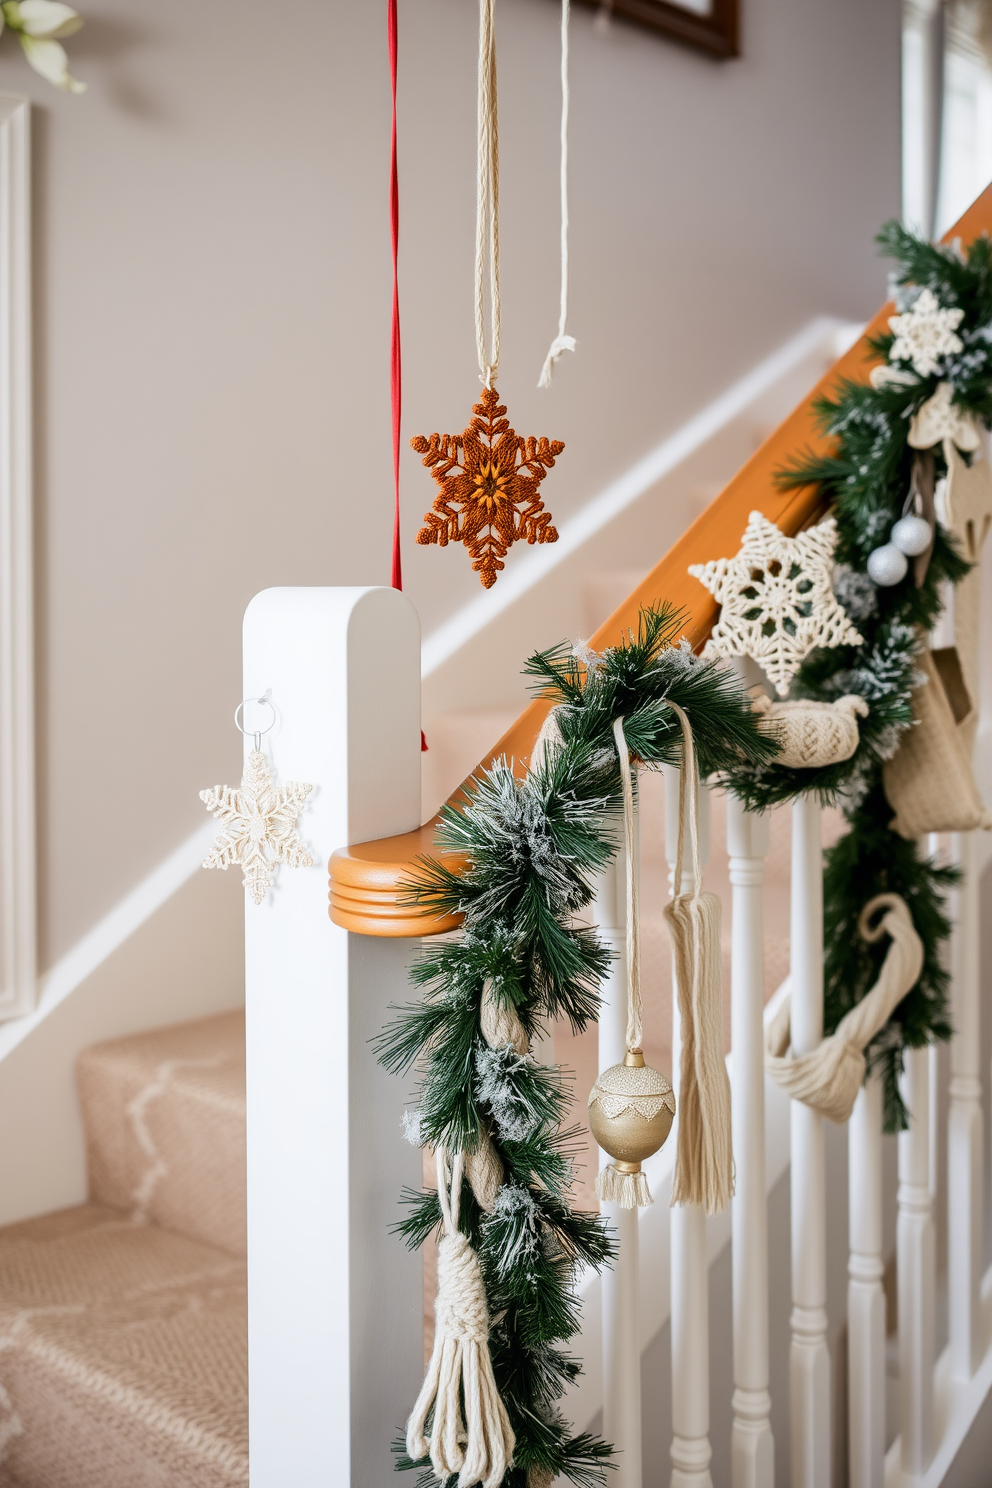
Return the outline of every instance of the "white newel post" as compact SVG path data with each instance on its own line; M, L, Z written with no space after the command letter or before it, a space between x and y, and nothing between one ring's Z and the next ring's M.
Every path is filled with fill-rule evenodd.
M950 1362L952 1374L961 1381L972 1378L981 1357L980 1292L983 1263L983 1129L981 1067L981 1021L979 964L979 913L975 833L952 836L952 858L961 871L962 881L951 897L953 923L952 953L951 1022L955 1033L950 1046L950 1103L948 1121L948 1249Z
M604 1203L601 1210L615 1231L619 1246L616 1264L602 1273L603 1399L603 1437L616 1447L615 1470L610 1473L611 1488L642 1488L641 1348L638 1299L639 1279L639 1251L638 1210L626 1210L613 1203ZM596 915L600 938L616 956L609 975L601 990L603 999L598 1028L598 1052L600 1072L624 1060L627 1018L625 938L624 854L622 849L617 861L609 866L600 879L596 902ZM612 1160L600 1151L600 1167Z
M933 1404L935 1349L935 1295L936 1273L935 1242L929 1176L929 1085L928 1050L924 1048L907 1051L900 1089L909 1115L909 1129L898 1135L897 1287L898 1293L901 1467L905 1475L918 1476L926 1471L933 1454Z
M672 1394L671 1488L713 1488L709 1466L712 1454L709 1438L709 1332L707 1227L705 1211L699 1206L681 1205L672 1208L670 1221ZM666 854L673 881L677 842L679 771L666 767ZM672 1081L678 1103L681 1041L674 963L672 977L673 1032ZM709 792L701 786L699 801L700 852L704 863L708 854ZM682 892L691 891L693 880L691 845L687 839L684 852Z
M364 1488L392 1479L391 1445L415 1399L422 1374L422 1261L387 1231L397 1218L400 1187L420 1184L420 1153L402 1140L399 1125L406 1089L377 1066L368 1042L388 1018L388 1005L409 996L405 975L411 941L351 936L329 920L327 858L339 846L413 829L420 821L420 640L418 616L405 596L386 588L289 588L265 590L250 603L244 621L244 696L270 693L279 721L262 742L277 781L309 781L315 788L298 826L317 863L311 870L280 868L275 889L260 907L246 901L246 965L250 1431L252 1488Z
M883 1488L885 1439L885 1367L886 1312L883 1285L882 1122L883 1110L881 1078L874 1073L860 1089L848 1127L849 1197L848 1368L849 1488Z
M727 840L732 894L731 1013L731 1065L733 1144L736 1178L732 1212L734 1383L731 1458L732 1488L774 1488L774 1446L770 1422L768 1310L767 1200L766 1196L763 1015L764 989L762 890L769 839L769 816L746 811L737 797L727 795Z
M826 1209L823 1117L798 1100L791 1101L791 1214L792 1298L790 1364L791 1488L829 1488L831 1477L830 1364L827 1340L826 1287ZM792 808L791 914L791 1045L796 1056L816 1049L823 1036L823 892L820 807L813 794L797 798Z

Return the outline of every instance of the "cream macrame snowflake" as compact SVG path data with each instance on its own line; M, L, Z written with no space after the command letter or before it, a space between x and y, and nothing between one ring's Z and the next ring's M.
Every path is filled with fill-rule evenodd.
M955 333L964 316L962 308L942 308L931 290L924 289L908 312L890 317L888 324L895 337L888 356L892 362L911 362L914 369L921 377L927 377L938 371L942 357L960 352L963 348L961 340Z
M262 903L272 882L274 868L279 862L294 867L311 867L315 862L295 830L295 823L313 787L309 784L289 783L280 788L274 785L265 755L259 750L251 750L246 763L240 787L217 786L199 793L206 806L224 826L203 864L204 868L225 868L235 864L244 867L244 886L257 905Z
M759 512L753 511L736 557L688 567L690 574L699 579L721 605L721 614L703 653L704 657L746 655L761 665L781 697L786 695L790 682L805 657L815 648L863 644L863 639L836 600L832 589L833 557L837 542L837 524L832 517L791 539Z

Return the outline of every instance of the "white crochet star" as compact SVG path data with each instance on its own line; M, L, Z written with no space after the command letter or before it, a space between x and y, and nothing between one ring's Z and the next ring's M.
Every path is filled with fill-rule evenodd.
M282 787L274 786L265 754L252 749L246 762L240 788L217 786L199 793L207 808L224 826L202 867L224 869L233 864L244 867L244 887L257 905L262 903L271 884L276 863L284 863L292 867L311 867L315 862L295 829L295 823L313 787L309 784L289 783Z
M721 605L721 613L702 656L749 656L762 666L780 696L786 696L790 682L805 657L816 648L863 644L863 639L835 598L831 585L838 528L833 517L791 539L759 512L753 510L737 556L689 566L689 573L699 579Z
M920 376L927 377L936 372L943 357L960 351L964 348L956 330L964 316L962 308L942 308L931 290L924 289L908 312L890 317L888 325L896 337L889 352L890 362L909 361Z

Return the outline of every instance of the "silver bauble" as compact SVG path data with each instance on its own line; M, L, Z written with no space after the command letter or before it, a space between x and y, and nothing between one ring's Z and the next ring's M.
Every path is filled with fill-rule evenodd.
M893 544L889 543L872 551L867 560L868 573L873 582L880 587L890 587L899 583L906 575L908 568L907 556Z
M641 1051L628 1051L622 1064L613 1066L602 1072L593 1087L589 1099L589 1124L597 1143L616 1161L635 1167L659 1150L669 1135L675 1111L675 1099L669 1082L664 1075L645 1064Z
M900 552L909 557L920 556L929 549L932 539L931 529L925 518L912 514L904 516L894 524L891 534L891 542Z

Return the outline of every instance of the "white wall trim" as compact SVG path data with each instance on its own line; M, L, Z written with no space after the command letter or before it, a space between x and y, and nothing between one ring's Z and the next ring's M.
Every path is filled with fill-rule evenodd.
M30 249L30 177L29 100L0 93L0 1019L25 1013L35 1004L37 970L34 731Z
M557 544L537 547L518 559L501 578L499 585L478 595L425 638L422 650L422 678L431 675L469 641L575 551L611 523L615 517L744 412L747 408L832 336L842 332L846 324L835 317L820 316L809 323L621 475L560 525Z
M26 1015L0 1026L0 1062L10 1053L60 1004L186 883L197 873L217 833L216 823L209 820L181 844L100 921L42 977L36 1006Z

